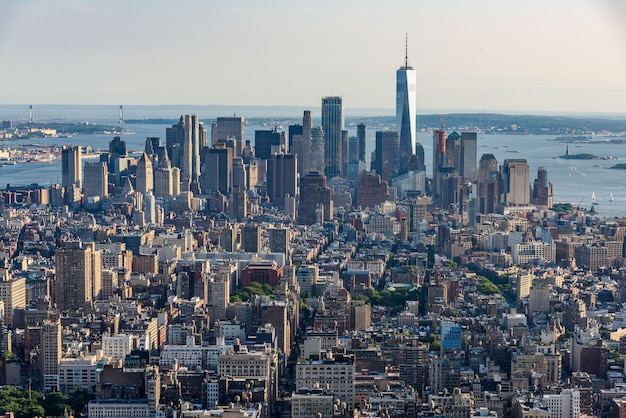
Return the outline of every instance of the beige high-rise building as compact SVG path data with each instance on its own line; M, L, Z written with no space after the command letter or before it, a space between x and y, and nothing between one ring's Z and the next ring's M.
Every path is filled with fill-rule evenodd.
M291 399L291 416L294 418L325 417L330 417L334 416L334 404L335 398L333 395L321 390L314 391L309 389L306 389L298 393L293 393Z
M226 309L230 301L230 274L220 272L214 277L209 280L208 285L208 296L207 307L208 309L210 322L213 323L218 320L226 318Z
M173 176L171 164L166 150L157 166L153 171L154 175L154 194L156 198L161 198L169 196L173 196L173 192L174 188L173 183Z
M513 354L511 361L511 380L514 390L527 391L532 380L536 378L536 384L544 388L547 386L548 378L548 371L546 359L543 354L538 353L536 354Z
M137 164L136 173L136 191L143 193L147 193L154 190L154 180L153 165L145 150Z
M534 277L533 273L520 273L517 277L517 295L518 299L522 299L528 297L530 293L530 291Z
M301 361L296 366L296 390L315 387L316 384L323 388L327 388L331 392L342 402L346 402L350 408L354 408L355 390L355 372L354 357L350 355L333 355L328 352L326 356L323 360L317 361Z
M524 159L506 159L502 168L502 174L504 189L502 191L504 194L504 201L509 204L516 205L528 205L530 202L530 186L529 167L528 162Z
M352 330L365 330L370 327L371 323L371 305L367 304L360 300L355 300L350 302L350 325Z
M191 114L181 116L179 122L170 128L166 128L166 147L172 166L176 167L180 169L180 179L184 185L182 191L188 191L191 184L197 184L200 173L200 150L207 145L206 135L207 131L199 120L198 115Z
M40 368L43 378L44 389L47 391L57 391L59 383L58 367L62 357L62 331L60 322L58 319L55 321L46 320L43 324L40 331L40 351L39 355L40 363Z
M9 271L5 269L0 269L0 299L4 304L5 320L5 324L12 325L13 319L13 313L15 309L24 308L26 305L26 278L12 278Z
M102 289L101 296L102 300L107 300L114 295L115 290L118 288L119 284L117 271L113 270L102 270Z
M102 282L102 250L96 250L94 244L84 244L78 242L69 243L64 247L57 250L55 256L56 269L54 301L62 312L90 308L92 300L100 298Z

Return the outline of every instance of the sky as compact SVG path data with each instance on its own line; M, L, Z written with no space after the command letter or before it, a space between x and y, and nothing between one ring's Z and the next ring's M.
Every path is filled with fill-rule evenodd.
M417 71L417 113L446 112L626 113L626 3L622 0L406 0L262 0L215 1L207 0L166 1L162 0L0 0L0 104L251 105L318 107L323 96L342 95L345 107L391 109L395 106L395 71L404 63L405 37L408 33L408 63Z

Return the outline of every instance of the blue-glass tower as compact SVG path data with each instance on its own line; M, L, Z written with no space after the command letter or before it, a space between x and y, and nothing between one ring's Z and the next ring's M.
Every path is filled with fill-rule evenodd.
M408 43L407 43L404 66L400 67L396 73L397 85L396 96L396 131L398 132L400 145L400 160L401 164L407 160L409 156L415 154L416 148L416 71L408 65Z

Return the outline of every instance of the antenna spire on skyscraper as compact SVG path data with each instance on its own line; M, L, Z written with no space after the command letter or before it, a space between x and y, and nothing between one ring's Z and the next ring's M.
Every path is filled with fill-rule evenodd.
M408 32L409 31L405 32L405 68L408 68Z

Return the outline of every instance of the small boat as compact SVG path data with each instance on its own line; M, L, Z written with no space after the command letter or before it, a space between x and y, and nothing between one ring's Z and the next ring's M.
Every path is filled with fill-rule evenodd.
M609 199L610 202L613 202L615 200L613 195L611 192Z
M596 200L596 197L595 192L592 192L591 200L594 201Z

